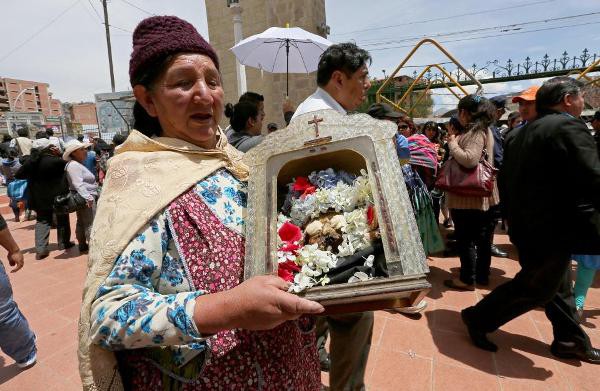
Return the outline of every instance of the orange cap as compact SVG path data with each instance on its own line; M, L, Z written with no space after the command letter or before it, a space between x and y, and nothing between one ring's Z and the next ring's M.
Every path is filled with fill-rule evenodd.
M538 90L541 87L537 86L532 86L525 90L519 95L512 98L512 103L516 103L522 101L535 101L536 99L536 94Z

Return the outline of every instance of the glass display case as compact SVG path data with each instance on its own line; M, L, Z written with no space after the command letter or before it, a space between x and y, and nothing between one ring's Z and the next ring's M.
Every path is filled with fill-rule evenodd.
M278 272L278 248L281 244L278 235L278 217L291 183L298 177L306 177L321 170L333 169L357 177L362 173L368 175L372 203L378 227L377 237L382 245L382 253L374 255L385 264L385 276L377 275L365 280L310 287L298 293L306 298L317 301L325 306L327 313L341 313L410 306L420 300L431 287L425 277L429 270L393 141L396 132L396 124L388 121L376 120L365 114L342 115L332 110L324 110L299 116L286 128L272 133L261 143L246 154L243 161L250 167L246 228L246 260L244 278Z

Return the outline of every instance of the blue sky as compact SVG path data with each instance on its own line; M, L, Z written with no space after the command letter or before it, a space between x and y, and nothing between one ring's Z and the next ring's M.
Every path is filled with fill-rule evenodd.
M330 39L335 42L353 40L371 52L373 60L370 72L377 77L383 77L382 68L389 75L408 52L419 36L456 33L452 35L438 37L439 41L489 36L490 38L449 42L442 44L464 64L482 64L489 60L499 59L502 64L509 58L522 61L527 56L536 59L547 53L552 57L557 57L565 50L571 54L580 53L585 47L600 54L600 14L577 18L513 26L513 30L502 33L500 29L482 30L466 35L457 32L595 12L600 12L600 0L507 0L502 2L432 0L326 0L327 23L331 28ZM0 34L3 38L0 48L0 75L10 77L49 82L56 97L64 101L93 100L93 93L110 91L104 28L94 10L102 14L100 0L2 0L1 6L3 17L0 26ZM129 89L127 70L131 44L131 33L137 23L149 15L137 7L155 14L170 14L177 15L192 22L202 34L207 34L204 0L111 0L109 4L113 49L117 90ZM445 61L443 57L430 48L426 48L415 55L412 65ZM486 85L485 92L492 93L519 90L530 86L528 81L506 84ZM63 11L67 11L53 23L28 42L22 43ZM522 33L527 30L559 27L585 23L586 25L528 33ZM435 101L440 104L453 104L453 99L448 96L439 96ZM444 20L424 21L445 17L452 17ZM31 24L23 24L20 20L28 20Z

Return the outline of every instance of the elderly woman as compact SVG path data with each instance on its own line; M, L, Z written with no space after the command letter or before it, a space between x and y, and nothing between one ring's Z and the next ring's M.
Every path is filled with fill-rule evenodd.
M69 187L71 192L77 192L81 197L87 201L87 205L83 208L76 211L77 218L76 229L76 236L80 253L87 253L93 219L95 212L95 204L98 197L98 188L94 174L89 171L84 165L87 155L87 148L92 144L86 143L82 143L76 140L73 140L65 146L65 151L62 158L67 162L65 170L68 176Z
M223 113L223 91L216 52L189 23L172 16L156 16L142 21L133 34L133 51L130 62L130 79L137 102L134 109L135 129L111 159L92 231L89 268L80 321L80 368L84 389L174 389L193 390L216 389L267 389L320 390L319 362L316 351L313 319L302 315L323 312L323 306L286 292L288 284L277 276L260 276L242 282L244 266L244 223L248 169L241 161L241 154L231 147L218 125Z
M65 177L65 163L60 157L60 150L46 138L35 139L32 145L31 155L25 161L15 175L16 179L27 179L29 191L29 206L37 213L37 219L35 227L35 237L36 259L46 258L49 254L48 248L50 231L54 214L53 205L55 196L68 193L69 189ZM56 214L56 225L59 250L66 249L73 247L74 243L70 241L71 232L68 214Z
M447 202L455 227L455 234L457 241L461 266L459 277L444 281L445 285L451 288L461 290L475 290L475 284L485 286L489 285L489 279L491 259L491 247L493 236L492 214L489 210L491 206L498 205L499 199L497 187L494 183L493 193L488 197L472 196L464 196L456 194L451 191L447 191ZM489 127L492 123L495 110L494 106L488 99L475 95L467 95L458 102L458 118L463 130L458 134L450 133L448 140L450 155L457 163L467 169L472 169L478 165L483 155L493 165L493 151L494 139Z

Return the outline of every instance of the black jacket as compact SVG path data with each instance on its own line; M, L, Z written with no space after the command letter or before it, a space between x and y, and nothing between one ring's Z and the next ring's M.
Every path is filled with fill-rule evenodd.
M499 185L509 229L510 238L516 245L535 249L540 246L574 251L573 243L577 241L582 225L579 220L578 211L583 202L597 214L600 209L600 160L595 142L584 122L566 114L555 112L549 112L533 122L512 131L505 144L503 165L499 175Z
M33 155L25 161L22 166L15 175L16 179L28 179L29 203L30 208L34 210L48 210L53 208L53 204L54 198L58 195L68 193L69 189L65 171L66 162L59 157L43 153L38 156Z

